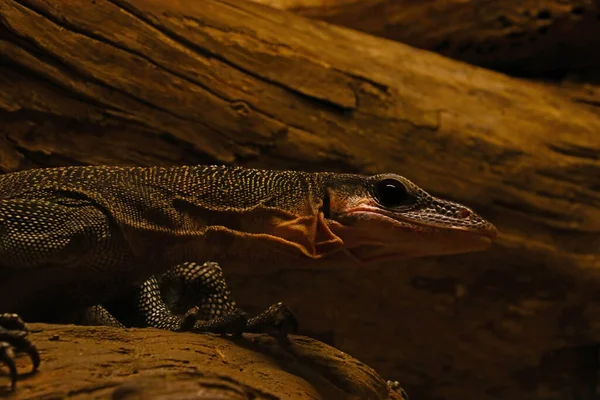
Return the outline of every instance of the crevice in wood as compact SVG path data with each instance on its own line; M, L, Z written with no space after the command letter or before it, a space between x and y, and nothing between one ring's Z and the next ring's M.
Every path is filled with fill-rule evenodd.
M344 104L337 103L325 98L317 97L311 94L301 91L294 87L291 87L264 75L260 75L253 71L246 68L241 65L232 63L224 54L217 54L199 46L164 26L159 25L133 7L130 3L118 0L106 0L130 13L138 19L178 43L195 52L207 57L216 59L231 68L239 70L255 78L278 86L286 90L292 91L299 95L304 97L312 102L316 102L316 106L326 107L327 108L332 107L332 110L342 112L346 110L355 108L355 106L348 106ZM201 22L189 16L184 18L186 18ZM240 32L244 35L248 35L248 32ZM255 35L252 39L260 40ZM212 29L220 29L213 25ZM309 59L305 61L311 62Z

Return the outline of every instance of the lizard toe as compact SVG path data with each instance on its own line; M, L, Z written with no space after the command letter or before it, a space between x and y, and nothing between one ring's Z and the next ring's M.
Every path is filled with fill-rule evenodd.
M285 337L291 333L297 333L299 329L299 324L297 319L288 307L284 303L281 302L274 304L257 316L248 320L248 332L263 333L275 334L276 336Z
M209 320L200 321L196 321L192 330L193 331L199 333L209 332L212 333L219 333L225 335L230 334L235 337L239 337L243 333L247 331L247 327L248 317L246 313L240 309L236 309L231 313L218 317L213 318Z
M15 356L14 352L10 343L4 341L0 341L0 362L8 367L11 381L11 386L10 390L14 391L16 387L16 383L18 375L15 360Z
M409 400L409 398L407 392L403 389L398 381L393 381L389 380L385 383L387 383L389 389L397 393L401 396L403 400Z
M36 371L40 364L40 358L38 349L27 336L29 331L26 325L20 317L16 314L6 314L0 314L0 362L8 367L11 380L11 390L14 390L18 374L15 361L15 353L26 353L30 358L32 365L32 373Z
M188 331L193 330L196 323L199 319L200 311L199 307L195 306L186 311L182 318L180 331Z
M0 327L1 327L7 330L13 330L29 332L27 327L25 323L18 314L12 313L5 313L0 315Z

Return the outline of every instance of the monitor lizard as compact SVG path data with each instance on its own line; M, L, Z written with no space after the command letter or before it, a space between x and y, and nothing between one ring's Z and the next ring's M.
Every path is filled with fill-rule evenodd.
M34 372L41 363L36 347L27 337L27 329L21 318L37 321L62 322L69 318L101 313L107 320L113 317L100 305L131 298L140 310L144 324L168 329L204 332L237 332L260 329L262 325L289 319L285 307L280 304L270 308L257 319L249 319L232 305L216 309L222 314L215 315L213 306L229 294L218 268L198 269L201 261L213 260L225 265L227 270L261 271L275 264L293 268L343 267L351 263L366 264L413 257L462 253L487 249L497 234L495 227L465 206L434 197L402 176L388 173L370 176L324 172L318 173L250 169L223 166L129 167L121 166L76 166L22 171L0 175L0 361L9 367L13 389L17 378L14 351L30 354ZM157 280L170 273L205 290L207 302L182 313L176 313L177 300L170 303L161 318L147 318L156 305L160 287Z

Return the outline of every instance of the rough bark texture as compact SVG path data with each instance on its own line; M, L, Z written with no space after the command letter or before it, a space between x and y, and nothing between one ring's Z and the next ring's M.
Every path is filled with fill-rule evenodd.
M15 397L22 399L53 399L64 398L89 399L108 398L124 400L129 399L267 400L288 399L378 399L401 400L401 395L389 390L384 380L370 368L345 353L306 337L291 335L288 342L279 342L268 336L248 335L236 340L222 338L218 336L168 332L152 329L122 329L103 327L87 327L63 325L31 324L32 336L44 358L39 373L21 377ZM30 370L27 358L23 357L19 362L20 371Z
M542 75L556 77L573 70L593 66L600 67L600 1L594 0L424 0L253 0L276 8L289 10L304 16L322 20L402 42L417 47L434 51L453 58L518 75L537 76Z
M591 106L600 111L600 69L596 69L592 68L572 73L566 76L559 84L561 91L570 98L577 102Z
M600 338L600 159L600 114L597 109L562 95L558 89L511 78L392 42L237 0L176 1L72 0L0 0L0 169L8 171L37 166L92 163L162 164L218 162L260 167L373 172L392 171L403 174L434 193L471 205L498 226L502 234L491 252L423 260L346 272L281 270L269 275L228 276L238 301L251 312L279 300L286 301L299 317L304 332L334 345L377 369L383 376L402 381L415 399L590 399L596 389L596 344Z

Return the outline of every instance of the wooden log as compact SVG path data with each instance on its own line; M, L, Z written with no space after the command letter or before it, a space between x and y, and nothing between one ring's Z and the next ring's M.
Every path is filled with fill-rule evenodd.
M273 275L228 276L239 303L251 312L281 299L299 316L303 331L334 345L376 368L385 377L402 381L416 398L482 400L497 398L541 399L540 392L566 399L574 386L579 391L594 386L591 376L577 373L589 364L585 355L600 338L598 284L600 277L600 112L566 98L556 89L476 68L410 47L239 0L206 0L201 2L148 0L53 0L1 0L0 9L0 169L8 171L37 166L116 163L121 164L234 163L248 166L373 173L391 171L403 174L434 193L472 206L498 225L501 235L491 252L422 260L346 272L282 270Z
M239 339L223 338L218 336L168 332L152 329L121 329L105 327L88 327L65 325L31 324L32 336L44 357L38 374L24 374L18 382L16 396L20 399L75 398L80 399L214 399L242 400L259 399L363 399L402 400L399 394L388 389L386 382L370 368L345 353L312 339L300 336L290 336L288 341L280 342L265 335L245 335ZM18 360L19 370L23 372L31 370L26 356ZM3 378L0 387L0 395L8 393Z
M302 15L388 38L474 64L520 76L559 78L567 72L593 66L600 67L600 2L596 0L570 0L564 1L540 0L499 0L482 2L474 0L433 0L425 1L403 0L253 0L279 9L283 9Z

